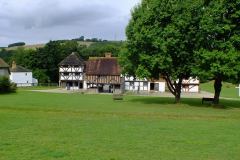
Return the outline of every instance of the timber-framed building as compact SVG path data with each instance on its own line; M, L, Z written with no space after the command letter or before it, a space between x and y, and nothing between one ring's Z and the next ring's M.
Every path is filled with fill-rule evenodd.
M77 53L73 52L72 54L67 57L62 61L59 64L59 86L63 88L65 88L69 90L82 89L84 88L84 68L85 64L83 60L83 59L80 58Z
M122 82L120 64L119 66L118 61L116 57L111 57L111 53L107 53L106 52L105 57L90 57L88 61L86 63L86 69L85 80L87 85L87 89L92 90L90 89L94 90L99 93L104 92L112 93L114 92L121 91L121 86Z

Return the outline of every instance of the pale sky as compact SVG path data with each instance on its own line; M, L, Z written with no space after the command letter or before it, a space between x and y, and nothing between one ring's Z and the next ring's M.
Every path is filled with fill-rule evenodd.
M0 0L0 46L7 46L8 44L22 41L28 44L43 43L50 41L48 40L69 39L77 38L83 35L87 38L100 38L110 40L125 40L125 29L130 17L131 9L141 1L139 0Z

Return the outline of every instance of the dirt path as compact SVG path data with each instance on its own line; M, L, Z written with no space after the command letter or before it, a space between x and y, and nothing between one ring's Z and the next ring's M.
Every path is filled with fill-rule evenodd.
M69 94L78 93L82 93L85 91L83 90L71 90L71 91L64 89L57 88L57 89L40 90L29 90L35 92L52 93L56 93ZM208 92L202 91L199 93L182 93L182 97L185 98L196 98L209 97L213 97L213 94ZM151 93L145 92L147 93L131 94L129 95L138 96L144 96L161 97L174 97L171 93L167 92L161 93ZM92 94L94 93L90 93L86 92L85 94Z

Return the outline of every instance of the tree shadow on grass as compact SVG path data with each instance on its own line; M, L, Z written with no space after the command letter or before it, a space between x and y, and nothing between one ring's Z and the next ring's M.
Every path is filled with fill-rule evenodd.
M160 97L136 97L130 100L130 102L133 102L147 104L153 104L170 105L177 105L174 100L174 98ZM195 107L213 107L212 103L210 102L204 102L204 104L202 104L202 99L200 98L182 98L180 104L183 104ZM221 99L220 101L220 105L225 107L221 107L224 109L236 108L240 108L240 101L235 100L231 100Z

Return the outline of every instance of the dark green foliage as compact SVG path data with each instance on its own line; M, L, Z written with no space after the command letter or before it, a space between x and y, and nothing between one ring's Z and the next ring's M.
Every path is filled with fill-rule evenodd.
M15 54L14 53L13 51L7 51L4 47L1 51L0 49L0 56L5 62L9 63L11 61L11 57Z
M112 52L114 56L117 56L122 44L121 42L103 42L93 43L89 46L80 44L75 40L59 40L57 41L51 41L42 48L38 48L34 50L32 49L18 48L14 50L8 50L2 49L0 52L0 57L10 64L11 64L13 60L19 65L21 65L27 68L32 70L35 78L37 78L40 83L57 82L59 78L58 71L58 64L66 57L73 52L77 52L86 61L91 55L92 57L99 56L104 56L104 52Z
M192 69L194 65L194 59L195 55L194 51L198 49L199 45L199 22L201 18L203 2L199 0L194 1L188 0L179 1L175 0L171 0L167 1L163 0L143 0L141 4L134 9L132 13L132 18L130 21L126 31L128 40L127 39L126 50L121 53L121 62L124 69L127 74L133 74L133 73L139 77L157 78L161 75L166 79L169 89L173 93L176 98L176 101L179 101L181 93L181 86L183 78L188 78L193 74Z
M88 47L80 46L78 50L78 54L79 52L82 58L83 57L86 61L88 58L88 57L105 56L103 55L107 52L111 52L112 54L112 55L117 57L123 44L122 42L97 42L99 43L94 43L92 44Z
M215 86L215 103L218 104L223 80L228 80L235 81L235 83L239 81L240 71L240 15L240 0L217 0L215 1L209 1L204 8L204 13L200 25L201 30L200 31L203 38L202 45L202 49L197 52L198 53L197 60L198 68L197 73L201 76L215 81L214 88Z
M15 92L16 90L16 84L10 82L9 78L4 76L0 76L0 94L7 93Z
M23 42L16 42L18 43L9 44L8 47L10 48L11 47L24 46L26 44Z

